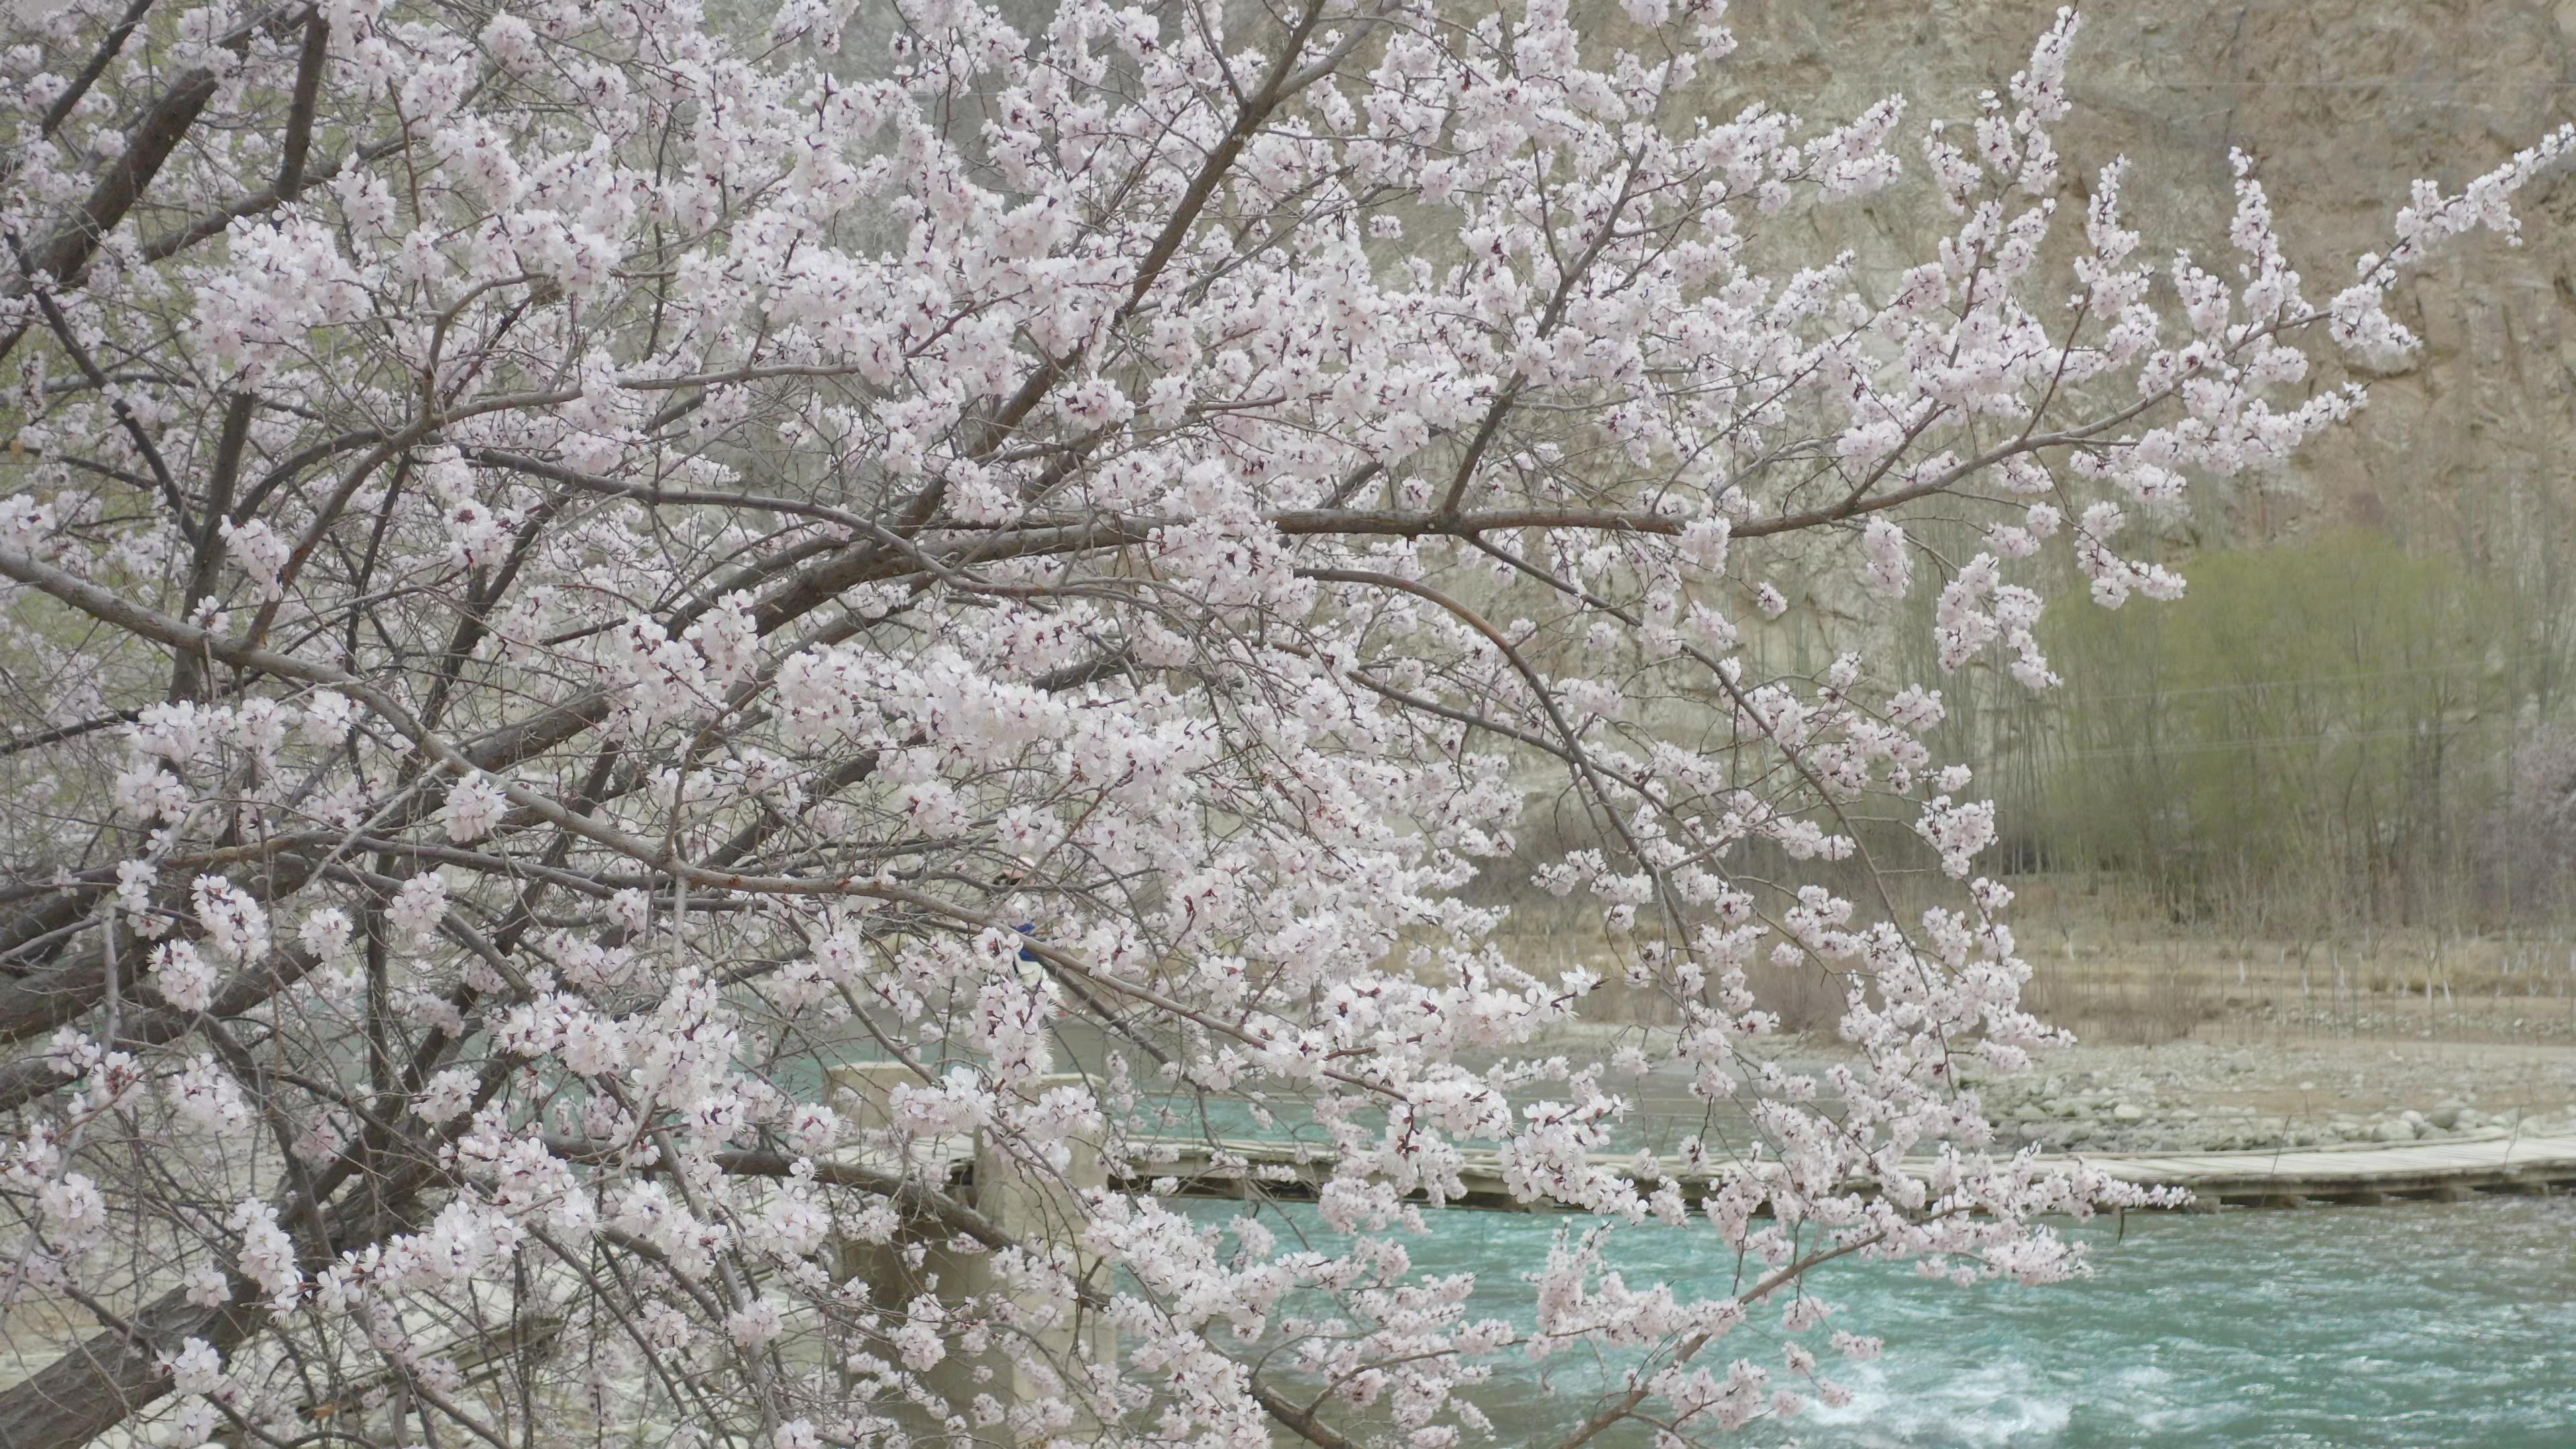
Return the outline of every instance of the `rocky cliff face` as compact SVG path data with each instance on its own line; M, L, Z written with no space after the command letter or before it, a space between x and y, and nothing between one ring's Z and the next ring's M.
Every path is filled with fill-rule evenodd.
M2079 205L2099 162L2124 152L2134 164L2124 195L2151 245L2192 247L2210 266L2226 265L2231 147L2253 154L2315 301L2344 284L2355 256L2390 244L2389 218L2417 176L2455 186L2576 115L2576 3L2511 0L2122 0L2089 6L2069 82L2078 110L2058 131L2068 164L2062 206ZM2576 177L2562 171L2526 194L2524 246L2480 239L2419 278L2397 312L2428 344L2411 367L2368 379L2373 403L2356 428L2319 446L2294 475L2229 499L2229 533L2239 540L2339 522L2393 528L2416 542L2516 568L2559 539L2559 515L2576 519L2576 478L2566 460L2576 436L2576 341L2565 321L2576 298ZM1712 82L1712 111L1766 98L1817 124L1839 119L1893 90L1911 97L1914 118L1973 115L1978 92L2002 87L2056 9L2052 0L1740 0L1728 17L1742 45ZM1872 215L1886 237L1938 234L1930 200L1909 187Z

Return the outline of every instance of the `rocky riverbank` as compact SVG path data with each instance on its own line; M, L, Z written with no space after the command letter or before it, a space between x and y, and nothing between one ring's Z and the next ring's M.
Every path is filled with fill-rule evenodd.
M2005 1141L2095 1152L2230 1151L2492 1135L2495 1131L2576 1132L2576 1048L2488 1043L2442 1043L2394 1046L2384 1041L2327 1041L2238 1045L2191 1041L2151 1047L2080 1047L2046 1057L2038 1071L2016 1078L1974 1082Z
M2535 1135L2576 1134L2576 1044L2499 1041L2403 1041L2381 1038L2289 1036L2279 1040L2182 1040L2151 1046L2083 1045L2043 1054L2033 1072L2007 1079L1968 1078L2005 1144L2094 1152L2250 1151L2354 1143L2390 1143L2513 1132ZM1687 1074L1668 1066L1631 1087L1642 1119L1688 1121L1708 1110L1689 1095ZM1636 1043L1637 1027L1585 1026L1561 1029L1546 1045L1579 1059ZM1817 1051L1822 1044L1789 1037L1775 1044L1781 1066L1817 1073L1834 1059Z

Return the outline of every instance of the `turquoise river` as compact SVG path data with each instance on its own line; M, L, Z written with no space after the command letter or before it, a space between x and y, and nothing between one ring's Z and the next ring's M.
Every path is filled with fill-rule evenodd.
M2045 1288L1930 1285L1900 1266L1840 1263L1821 1270L1816 1291L1842 1308L1835 1322L1886 1339L1885 1358L1827 1369L1858 1392L1852 1404L1749 1430L1740 1441L1776 1449L2129 1449L2569 1449L2576 1444L2576 1199L2489 1198L2463 1203L2133 1216L2073 1229L2092 1249L2096 1271L2085 1281ZM1553 1235L1586 1219L1453 1210L1431 1216L1432 1233L1409 1244L1418 1270L1477 1273L1484 1318L1527 1292L1511 1280L1543 1262ZM1477 1392L1508 1445L1545 1445L1582 1416L1614 1366L1570 1359L1516 1369ZM1623 1233L1612 1261L1633 1285L1661 1280L1719 1291L1732 1279L1732 1261L1700 1257L1681 1233ZM1777 1370L1777 1347L1750 1329L1725 1347ZM1605 1449L1645 1449L1652 1436L1636 1427L1595 1441ZM1310 1208L1285 1208L1300 1229L1323 1236ZM1230 1210L1202 1204L1211 1222Z

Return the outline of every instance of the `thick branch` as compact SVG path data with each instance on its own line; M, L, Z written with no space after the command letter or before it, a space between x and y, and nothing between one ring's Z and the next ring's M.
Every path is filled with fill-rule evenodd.
M226 1356L266 1322L267 1312L258 1304L234 1301L213 1309L190 1303L188 1288L170 1290L133 1315L124 1326L107 1329L70 1348L60 1359L0 1395L0 1449L75 1449L109 1430L169 1391L170 1377L161 1360L178 1352L187 1338L201 1339Z
M50 139L105 72L155 0L133 0L127 11L103 39L90 60L47 110L40 127L40 134Z

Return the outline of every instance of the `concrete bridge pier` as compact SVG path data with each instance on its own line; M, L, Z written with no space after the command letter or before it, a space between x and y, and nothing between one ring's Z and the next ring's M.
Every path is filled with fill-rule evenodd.
M889 1244L846 1244L843 1273L864 1279L881 1311L894 1318L926 1293L950 1313L972 1309L985 1341L976 1352L962 1351L951 1326L948 1354L923 1377L986 1442L1035 1442L1082 1430L1079 1422L1040 1422L1030 1407L1062 1395L1059 1373L1115 1362L1115 1334L1101 1312L1072 1295L1038 1291L1007 1272L979 1245L960 1245L937 1225L913 1221ZM1060 1170L1027 1161L990 1133L978 1131L972 1141L944 1139L915 1143L900 1168L966 1202L1033 1253L1049 1253L1076 1284L1103 1287L1096 1258L1075 1243L1082 1217L1077 1194L1107 1184L1098 1140L1068 1140L1069 1160ZM900 1063L868 1063L829 1069L840 1107L859 1129L870 1165L896 1168L897 1160L879 1144L892 1123L886 1108L893 1087L919 1079ZM1080 1075L1034 1078L1019 1089L1032 1101L1053 1088L1084 1083ZM951 1176L960 1159L971 1163L971 1181L956 1185Z

